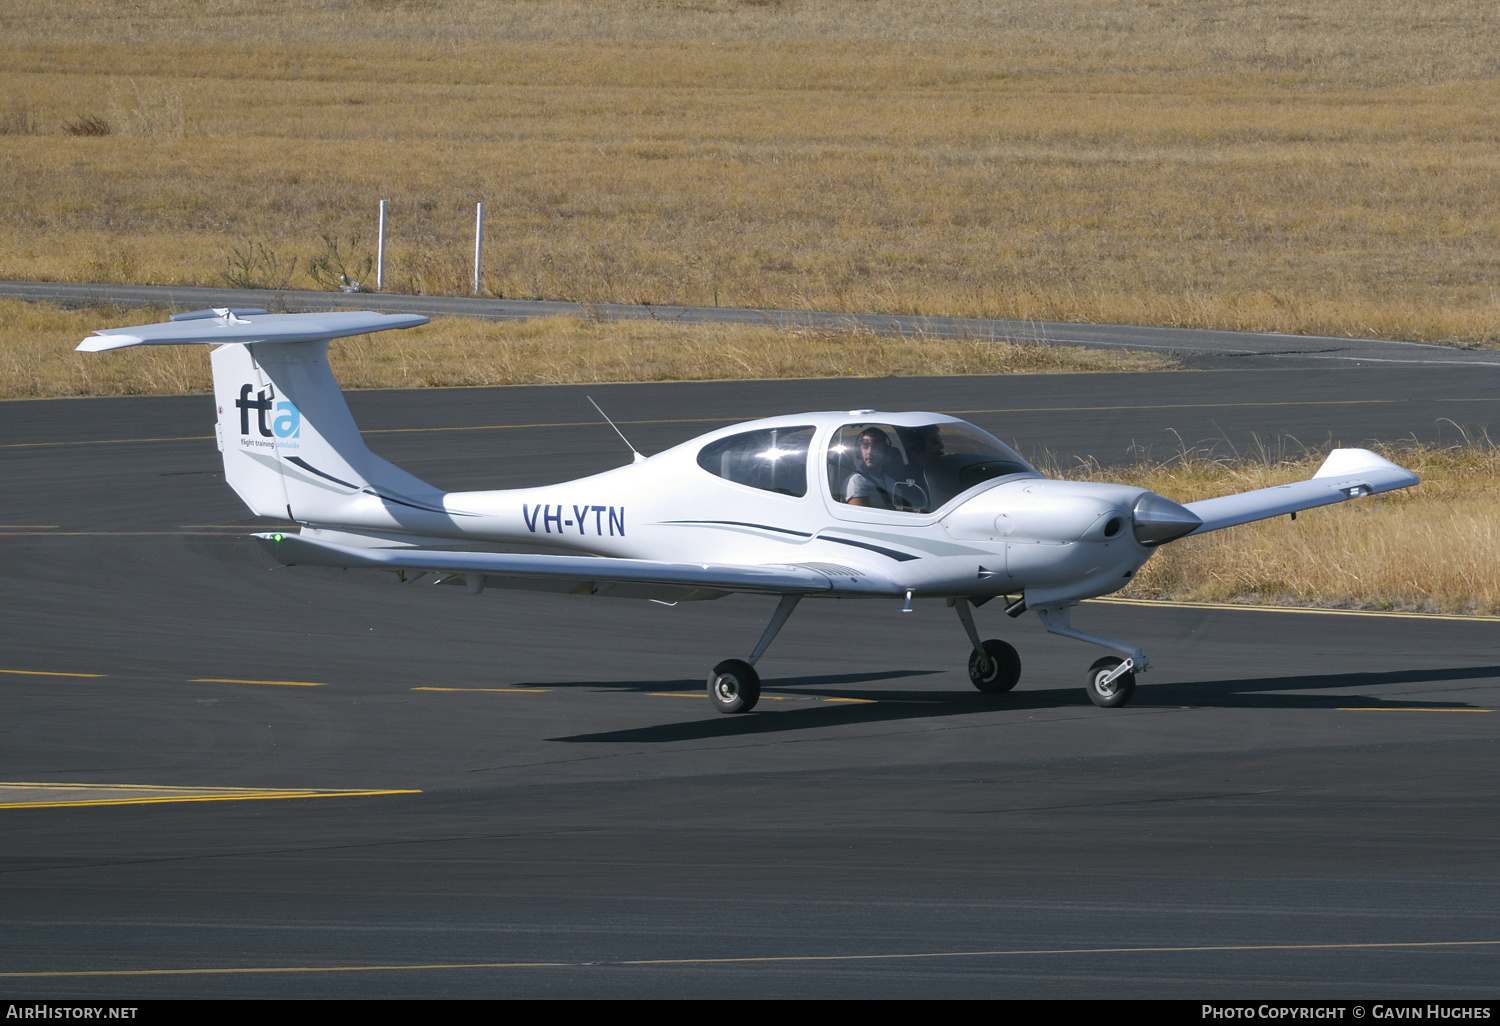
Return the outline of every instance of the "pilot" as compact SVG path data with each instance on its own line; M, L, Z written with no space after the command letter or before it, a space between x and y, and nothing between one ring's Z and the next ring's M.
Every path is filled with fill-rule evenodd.
M900 461L886 433L879 428L868 427L859 435L859 448L854 472L849 476L844 489L844 501L850 505L884 509L894 509L893 497L896 483L890 470L899 469Z

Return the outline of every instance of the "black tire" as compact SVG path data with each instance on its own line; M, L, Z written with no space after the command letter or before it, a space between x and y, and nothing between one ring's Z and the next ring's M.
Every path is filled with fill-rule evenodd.
M1135 676L1133 671L1124 673L1107 685L1101 685L1101 679L1125 661L1115 657L1104 657L1093 663L1089 669L1086 689L1090 699L1095 705L1105 709L1126 706L1133 696L1135 688Z
M988 657L988 667L983 667L980 655L977 651L970 651L969 670L971 681L978 690L987 693L1001 693L1010 691L1020 679L1021 663L1016 649L1006 642L996 639L983 641L984 652Z
M707 680L708 695L715 708L722 713L738 713L747 712L754 708L760 698L760 682L757 672L749 663L738 659L728 659L717 664Z

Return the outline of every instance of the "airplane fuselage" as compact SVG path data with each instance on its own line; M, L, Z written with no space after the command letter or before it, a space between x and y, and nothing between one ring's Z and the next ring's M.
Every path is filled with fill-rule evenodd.
M963 422L930 413L878 414L861 411L772 418L715 431L633 464L560 484L522 489L441 493L430 501L446 512L418 515L368 495L346 506L336 527L401 532L475 542L526 544L611 557L709 563L811 565L828 569L833 595L901 595L982 598L1023 592L1059 602L1107 594L1124 586L1153 552L1131 532L1133 507L1150 492L1135 487L1044 479L1007 449L1014 471L975 483L935 508L884 509L842 502L828 453L836 436L874 420L890 432ZM739 482L704 469L701 455L723 441L749 434L810 429L801 495Z

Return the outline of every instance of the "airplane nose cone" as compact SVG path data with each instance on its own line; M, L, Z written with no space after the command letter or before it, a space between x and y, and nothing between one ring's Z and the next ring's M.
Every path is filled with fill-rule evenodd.
M1156 546L1182 537L1197 529L1203 523L1200 518L1183 506L1155 493L1147 493L1138 500L1133 510L1134 533L1137 540L1144 546Z

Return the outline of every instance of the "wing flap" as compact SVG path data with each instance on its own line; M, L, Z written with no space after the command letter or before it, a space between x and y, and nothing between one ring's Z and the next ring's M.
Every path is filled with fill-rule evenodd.
M1195 535L1370 495L1416 485L1421 481L1415 474L1365 449L1335 449L1309 480L1185 504L1185 508L1203 520L1203 525L1190 533Z
M804 594L832 590L832 581L822 573L802 567L675 563L605 557L439 550L412 548L369 548L348 546L291 534L256 534L257 538L280 563L460 574L481 574L546 582L545 590L552 590L559 581L602 588L606 585L653 585L694 590L775 594Z
M722 598L733 593L729 591L667 584L646 584L569 580L535 577L516 577L491 574L483 574L483 584L485 589L580 595L654 601L667 604L690 601L704 601ZM455 576L434 583L457 585L468 585L467 576Z

